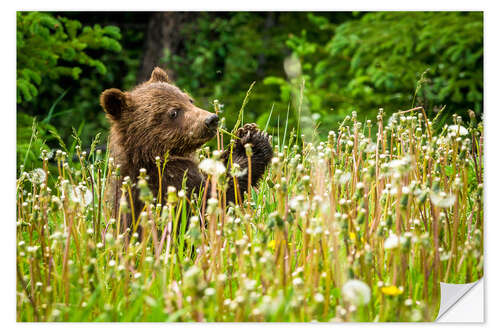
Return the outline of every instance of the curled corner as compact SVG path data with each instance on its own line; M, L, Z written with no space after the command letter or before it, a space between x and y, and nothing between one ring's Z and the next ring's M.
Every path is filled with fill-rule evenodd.
M475 281L476 282L461 284L452 284L448 283L440 282L440 292L441 290L440 305L439 312L436 318L436 322L448 311L466 294L482 279Z

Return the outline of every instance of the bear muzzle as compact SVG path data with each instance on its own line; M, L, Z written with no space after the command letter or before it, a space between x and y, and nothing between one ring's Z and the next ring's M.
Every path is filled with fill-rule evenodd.
M219 118L216 114L212 114L206 118L204 122L207 128L211 130L211 131L215 131L217 128L219 122Z

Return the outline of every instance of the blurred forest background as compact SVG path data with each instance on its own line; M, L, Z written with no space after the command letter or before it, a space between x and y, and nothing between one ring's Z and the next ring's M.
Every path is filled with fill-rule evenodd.
M83 147L88 147L97 133L101 132L101 143L105 143L108 127L104 112L99 105L99 96L103 90L114 87L126 90L147 79L155 65L165 68L176 84L193 95L200 107L213 111L213 100L217 98L222 105L227 128L232 128L250 85L255 82L244 112L244 122L257 122L263 128L269 122L267 131L283 136L283 127L294 128L300 122L301 134L315 128L322 138L347 115L356 110L360 120L373 119L381 106L387 115L422 104L432 119L441 110L438 121L444 123L456 112L467 121L469 108L481 116L483 109L483 12L171 12L159 13L95 12L17 12L17 164L31 168L39 163L40 150L57 147L60 141L69 144L74 133L81 137ZM37 122L37 138L32 140L34 118Z

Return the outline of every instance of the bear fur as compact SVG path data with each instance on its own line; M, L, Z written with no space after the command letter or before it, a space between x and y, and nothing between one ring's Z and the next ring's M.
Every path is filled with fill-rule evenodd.
M164 205L169 185L181 190L183 178L187 174L186 189L188 194L200 192L204 188L206 176L199 170L194 152L216 135L218 118L215 114L195 106L191 97L170 82L165 71L157 67L153 71L150 79L127 93L114 88L105 90L100 96L100 103L106 113L111 126L109 144L110 156L114 158L115 164L120 164L120 180L115 183L112 196L113 200L113 215L116 216L121 195L121 185L124 177L129 176L132 182L137 182L141 167L146 170L148 177L148 185L154 196L158 196L159 184L156 156L162 159L168 151L168 158L162 180L162 201ZM252 147L251 166L251 186L255 186L264 173L272 157L273 152L268 135L260 131L255 124L247 124L237 130L236 135L239 139L233 144L233 163L240 164L241 170L248 169L248 160L245 150L245 144L249 143ZM227 201L234 201L234 191L238 188L240 199L247 190L248 182L248 172L238 178L238 185L236 189L230 176L226 194ZM143 206L139 199L139 191L133 187L133 203L136 214L140 212ZM227 150L221 155L225 166L228 166L229 151ZM127 224L130 226L130 218Z

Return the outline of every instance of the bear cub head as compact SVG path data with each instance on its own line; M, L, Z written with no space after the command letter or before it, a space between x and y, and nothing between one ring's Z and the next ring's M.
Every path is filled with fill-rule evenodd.
M150 79L127 93L114 88L105 90L101 95L100 102L111 124L111 143L119 143L121 152L125 154L128 159L138 163L153 162L157 155L162 158L168 150L170 155L187 156L212 138L216 133L219 119L217 115L195 106L192 98L170 82L167 73L157 66L153 71Z

